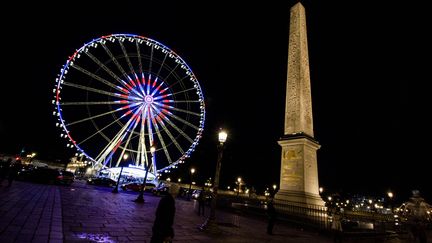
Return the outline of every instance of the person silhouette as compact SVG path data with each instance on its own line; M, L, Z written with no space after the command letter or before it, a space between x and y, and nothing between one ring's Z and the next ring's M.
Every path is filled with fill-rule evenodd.
M16 159L16 161L10 166L9 170L8 179L8 183L7 187L10 187L12 185L12 181L16 178L18 173L20 170L22 166L21 161L20 159Z
M176 210L175 205L175 198L178 194L179 188L176 184L170 184L168 191L169 193L160 200L156 211L156 215L152 230L152 235L150 243L167 243L172 242L174 237L174 233L173 224Z
M429 218L428 209L432 207L420 196L420 192L417 190L413 190L412 195L407 203L405 208L407 213L407 222L410 227L410 230L415 242L417 242L417 238L421 243L427 243L427 232L426 234L427 223L430 219Z
M12 163L12 159L10 158L8 159L2 163L0 171L0 186L1 186L3 181L8 175L11 168L10 168Z
M342 223L342 213L339 208L335 208L331 211L333 211L332 218L332 222L331 227L333 234L333 240L335 243L339 243L342 242L342 230L343 232Z
M275 207L274 206L274 202L273 197L271 197L268 202L267 207L268 224L267 227L267 234L272 235L273 233L273 229L275 221L277 216Z
M205 193L205 188L203 187L201 191L200 190L199 195L197 199L198 199L198 215L201 215L201 213L204 217L205 213L205 204L206 200L205 196L206 192Z

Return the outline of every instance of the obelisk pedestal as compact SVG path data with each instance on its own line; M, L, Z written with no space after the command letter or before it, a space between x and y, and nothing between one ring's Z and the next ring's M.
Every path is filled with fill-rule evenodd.
M314 138L310 81L305 10L301 3L298 3L291 8L290 15L290 31L289 36L287 82L284 136L278 142L282 149L280 183L280 188L275 197L276 202L280 204L286 204L304 207L324 206L324 202L319 195L317 160L316 151L321 147Z
M324 206L324 202L319 195L318 173L316 152L321 146L312 138L302 133L285 136L278 142L282 149L282 156L280 180L280 188L275 198L279 203L288 204L304 207L312 205L319 206Z

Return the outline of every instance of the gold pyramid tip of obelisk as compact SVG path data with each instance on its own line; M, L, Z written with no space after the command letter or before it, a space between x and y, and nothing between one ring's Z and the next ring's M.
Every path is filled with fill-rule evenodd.
M303 9L304 9L304 7L301 3L300 1L298 2L291 7L291 10L295 9L293 8L300 9L298 8Z

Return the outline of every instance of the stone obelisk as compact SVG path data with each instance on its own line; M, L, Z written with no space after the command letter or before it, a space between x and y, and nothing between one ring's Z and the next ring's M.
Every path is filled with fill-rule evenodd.
M312 205L323 206L324 202L319 195L319 191L317 161L317 150L321 147L314 138L310 79L308 53L305 10L301 3L298 3L290 9L290 21L287 78L286 101L284 135L278 142L282 149L280 183L280 188L275 198L278 203L289 204L306 207Z

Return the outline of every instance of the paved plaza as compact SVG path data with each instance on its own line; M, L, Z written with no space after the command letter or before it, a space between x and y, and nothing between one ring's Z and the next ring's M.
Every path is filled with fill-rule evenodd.
M145 194L145 204L138 204L132 201L137 197L137 192L127 192L121 191L117 194L111 193L111 188L86 185L83 181L76 181L71 187L64 186L37 184L15 181L11 187L7 187L5 182L0 188L0 243L18 242L149 242L156 208L161 197ZM265 218L217 210L217 221L221 232L217 234L199 231L198 226L205 222L205 217L197 215L197 204L195 200L189 201L177 199L174 227L175 233L174 242L246 242L278 242L319 243L332 242L332 237L308 230L303 230L283 222L278 222L274 228L275 235L266 235L266 229L267 223ZM383 242L372 239L357 239L345 239L344 242ZM411 242L408 240L388 239L384 242ZM205 215L209 213L208 207Z
M111 188L89 186L78 180L70 187L51 185L35 184L17 181L8 189L5 182L0 189L0 243L15 242L149 242L156 207L160 198L149 194L145 194L146 203L138 204L132 201L137 197L137 193L129 192L111 193ZM217 219L221 233L216 235L198 231L198 226L205 221L205 217L196 215L196 201L176 200L175 235L174 242L317 242L331 242L329 237L277 223L274 229L275 235L266 235L266 219L243 216L233 213L217 211Z

